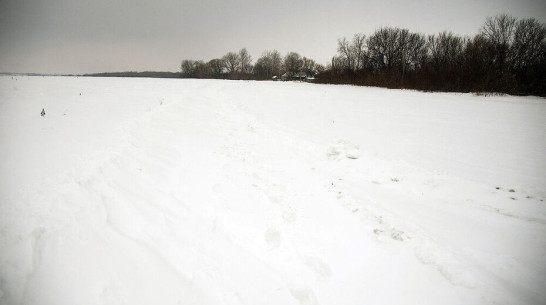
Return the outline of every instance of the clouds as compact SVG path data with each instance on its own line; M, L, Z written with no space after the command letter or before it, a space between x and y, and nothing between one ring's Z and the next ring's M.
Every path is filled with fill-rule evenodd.
M298 0L257 1L241 0L226 1L214 0L192 1L167 0L159 1L137 0L97 0L93 1L73 0L2 0L0 4L0 71L56 73L77 73L126 70L177 70L181 58L209 59L222 56L226 52L246 47L255 59L265 49L278 49L283 54L293 50L325 64L335 52L337 38L359 32L370 33L382 26L400 26L427 33L431 33L446 29L462 34L474 34L487 16L502 12L510 13L517 17L536 17L544 23L546 16L546 5L539 1L424 1L354 1Z

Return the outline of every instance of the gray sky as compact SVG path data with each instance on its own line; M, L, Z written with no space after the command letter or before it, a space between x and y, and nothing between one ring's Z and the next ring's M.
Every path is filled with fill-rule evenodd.
M255 61L264 50L277 49L283 54L293 50L325 65L336 52L337 39L344 36L349 37L356 33L370 34L381 26L396 26L427 34L450 30L458 34L475 35L487 16L506 13L518 18L533 17L546 24L546 1L542 0L423 0L419 1L399 0L314 0L274 0L270 1L246 0L207 0L199 1L177 0L0 0L0 72L73 73L83 73L109 71L178 71L181 59L201 59L207 61L246 46Z

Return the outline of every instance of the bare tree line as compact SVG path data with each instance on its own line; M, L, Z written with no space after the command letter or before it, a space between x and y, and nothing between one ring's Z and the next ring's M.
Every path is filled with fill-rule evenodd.
M208 61L182 60L181 69L182 77L209 78L247 79L265 80L275 78L291 79L314 78L323 83L338 83L377 86L393 88L407 88L432 91L481 92L494 92L514 94L529 94L546 95L546 26L532 18L518 20L505 14L492 17L488 17L476 36L472 37L465 37L446 31L431 35L426 35L395 27L382 27L369 36L359 33L348 39L344 37L338 40L337 53L326 67L295 52L289 52L283 56L276 50L264 51L254 64L245 47L237 52L229 52L221 58Z
M351 41L343 37L338 40L337 55L333 57L325 72L318 76L318 82L329 83L343 83L436 91L479 92L494 92L516 94L531 94L546 95L546 26L532 18L518 20L506 14L502 14L494 17L488 17L476 36L472 37L464 37L445 31L438 34L426 36L420 33L413 33L406 29L387 27L381 28L368 37L363 34L355 34Z
M324 67L318 64L313 60L305 57L301 57L297 52L290 52L283 56L276 50L270 50L264 51L254 65L251 56L245 48L243 48L237 52L229 52L221 58L211 60L207 62L199 60L183 60L181 64L181 69L182 77L195 78L213 78L236 79L254 79L261 80L272 79L272 77L289 79L313 77L319 73L324 71Z

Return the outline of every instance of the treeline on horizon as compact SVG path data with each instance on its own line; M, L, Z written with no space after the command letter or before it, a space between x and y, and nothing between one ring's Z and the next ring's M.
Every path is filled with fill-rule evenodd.
M81 76L92 77L132 77L153 78L178 78L182 77L182 74L178 72L171 72L149 71L140 72L132 71L125 72L105 72L88 74L84 74Z
M474 37L461 36L447 31L432 35L426 35L395 27L382 27L369 36L362 34L355 34L351 40L344 38L338 39L337 53L328 65L324 66L295 52L290 52L283 56L276 50L264 51L254 64L245 47L238 52L230 52L222 57L205 62L200 60L183 60L181 64L181 77L192 78L244 79L265 80L276 78L290 79L315 78L315 82L334 84L348 84L394 88L404 88L431 91L492 93L503 93L519 95L529 94L546 96L546 26L533 18L519 20L506 14L488 18Z

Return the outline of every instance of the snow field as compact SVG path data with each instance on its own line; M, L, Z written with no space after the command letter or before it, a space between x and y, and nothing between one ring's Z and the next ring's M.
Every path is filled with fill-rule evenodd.
M0 82L0 147L2 152L0 201L0 304L363 304L544 304L546 281L546 212L545 208L546 162L546 105L541 98L479 97L463 94L430 94L408 91L273 82L45 77L1 77ZM38 115L42 107L47 111L44 119Z

